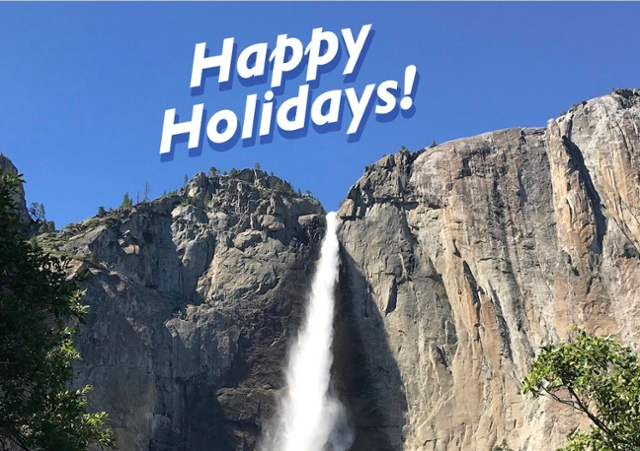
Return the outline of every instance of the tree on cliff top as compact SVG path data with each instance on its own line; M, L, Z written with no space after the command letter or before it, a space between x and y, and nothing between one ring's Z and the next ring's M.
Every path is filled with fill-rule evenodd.
M123 199L120 208L125 209L127 209L132 208L133 204L133 202L128 193L125 193L123 197Z
M590 431L575 430L570 434L568 443L562 451L625 451L640 450L640 358L631 348L624 346L611 337L594 337L576 328L573 336L568 342L544 347L541 353L532 363L529 375L525 379L522 391L537 397L545 395L586 415L592 423Z
M80 357L72 345L72 339L78 328L68 326L80 322L87 309L79 301L81 294L76 280L68 280L65 274L65 261L54 257L29 242L16 214L16 207L12 198L21 180L0 170L0 449L20 449L36 451L82 451L92 444L113 447L113 436L111 430L104 427L105 413L88 413L86 409L86 396L90 386L75 391L67 389L73 374L71 362Z

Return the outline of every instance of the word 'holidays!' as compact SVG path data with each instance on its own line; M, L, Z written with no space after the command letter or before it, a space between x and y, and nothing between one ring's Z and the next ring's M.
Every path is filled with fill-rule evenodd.
M341 74L347 77L356 75L372 36L371 24L363 25L356 37L350 28L341 30L340 37L334 33L318 28L312 30L310 42L305 47L299 39L283 34L277 36L274 50L270 51L266 42L257 43L244 48L235 59L235 39L231 37L223 40L221 51L217 55L207 56L207 43L199 43L195 45L190 87L195 94L204 92L205 81L210 75L217 74L218 84L222 87L231 83L234 64L237 75L247 85L265 83L270 71L269 89L259 98L258 93L246 96L242 125L235 112L229 109L221 109L210 116L207 121L204 103L197 104L192 107L191 121L178 122L176 108L165 111L160 153L170 153L173 138L179 135L188 134L188 149L200 147L203 123L206 122L206 135L213 146L227 144L240 137L244 140L250 140L256 136L267 137L273 133L275 114L275 123L284 135L293 135L308 128L308 114L312 123L319 128L340 125L343 112L343 93L352 114L352 118L347 131L348 136L359 132L366 112L376 96L380 101L375 110L376 115L384 115L395 111L399 92L399 83L395 80L388 80L378 84L367 84L359 94L354 87L323 92L313 99L310 87L318 82L321 73L334 69L339 61L341 40L346 52L347 58ZM276 108L276 94L282 93L286 78L301 74L306 65L306 84L300 86L296 96L285 100ZM413 105L412 93L416 74L416 66L408 66L405 70L404 98L399 102L401 108L408 111Z

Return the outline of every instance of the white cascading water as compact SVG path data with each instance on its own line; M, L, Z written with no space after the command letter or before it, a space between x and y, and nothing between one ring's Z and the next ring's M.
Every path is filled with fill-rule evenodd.
M348 424L344 407L331 393L330 374L333 358L332 351L334 307L335 302L334 291L339 275L339 243L337 237L338 220L335 213L331 212L327 216L327 230L322 244L321 255L314 278L304 321L297 337L290 348L286 377L287 390L279 405L279 409L274 422L265 434L263 442L263 451L345 451L350 448L354 437L353 430Z

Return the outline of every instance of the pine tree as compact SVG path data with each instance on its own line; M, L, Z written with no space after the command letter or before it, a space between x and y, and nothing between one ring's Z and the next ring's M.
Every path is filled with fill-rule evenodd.
M54 221L43 221L38 229L38 233L40 234L54 232L55 230L55 225Z
M46 221L46 216L44 204L36 202L32 202L29 209L29 213L33 221L42 223Z
M120 208L125 209L127 209L132 208L133 204L131 198L130 198L128 193L125 193L123 197L123 200L121 204Z
M87 310L80 302L81 293L77 279L68 280L65 268L67 261L51 256L29 240L18 218L13 197L21 180L0 170L0 286L0 387L0 449L18 449L36 451L83 451L93 444L103 447L114 447L113 433L103 426L108 416L104 413L87 413L86 395L92 387L86 386L79 390L69 390L68 385L73 375L71 362L80 358L73 346L72 339L78 328L69 326L80 321Z

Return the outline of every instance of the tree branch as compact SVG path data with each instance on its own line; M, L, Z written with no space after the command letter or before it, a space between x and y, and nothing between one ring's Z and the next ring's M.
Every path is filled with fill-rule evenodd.
M609 440L615 443L632 446L633 444L623 439L618 437L609 429L605 423L601 420L593 413L592 413L582 401L571 387L567 387L570 394L575 398L577 403L579 406L581 411L585 413L594 424L601 430L605 433Z

